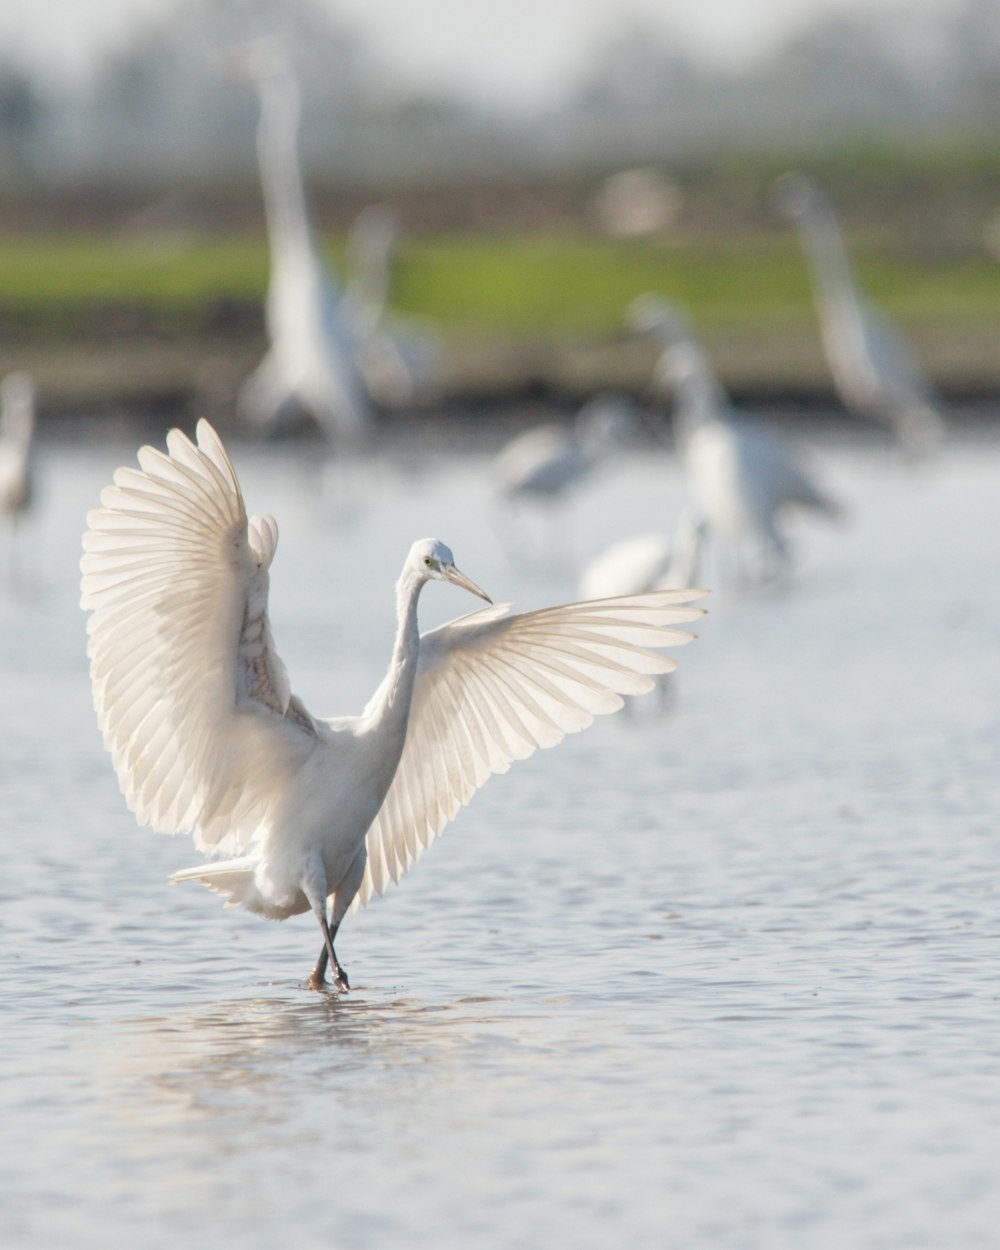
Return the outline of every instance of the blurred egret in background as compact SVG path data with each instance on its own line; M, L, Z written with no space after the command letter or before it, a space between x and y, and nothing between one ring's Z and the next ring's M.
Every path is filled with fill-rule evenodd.
M637 436L640 426L637 408L627 396L608 392L596 395L583 404L570 424L544 423L515 436L500 450L494 462L492 475L497 498L509 507L527 502L550 509L562 502L615 452ZM518 534L517 546L510 549L509 513L499 529L514 561L523 562L525 534Z
M0 509L8 520L10 535L9 570L11 577L16 575L16 548L18 523L31 506L33 491L33 461L32 450L35 421L35 386L32 378L25 372L11 372L0 383Z
M887 317L864 296L850 262L831 201L816 183L799 173L785 173L775 183L774 196L779 211L796 225L808 261L824 350L840 399L850 411L888 425L905 449L913 455L925 455L939 448L945 433L942 405L905 340Z
M333 947L339 926L351 903L365 904L412 864L490 775L623 706L622 695L647 692L676 663L652 649L687 642L692 635L675 627L703 614L689 603L702 592L682 589L510 614L506 605L481 610L421 635L417 623L418 595L429 580L447 581L489 601L485 593L456 568L450 549L433 538L413 543L396 585L397 629L388 672L360 716L323 719L312 716L292 690L273 641L268 614L269 571L279 532L272 516L248 518L234 468L214 429L201 420L196 444L175 429L167 437L167 453L141 447L138 468L121 467L88 518L81 569L94 699L100 725L125 797L141 822L163 832L191 831L200 851L230 857L179 872L173 880L199 880L234 904L275 920L312 910L323 932L323 946L309 984L321 987L329 965L342 989L349 983ZM342 567L351 572L351 550L344 549Z
M300 92L279 42L262 38L231 53L226 64L232 79L251 82L259 93L258 156L269 238L271 270L266 302L266 320L271 348L242 388L238 400L238 412L258 429L272 430L297 413L306 412L333 441L362 445L372 433L373 411L367 385L355 358L356 340L339 286L322 256L310 219L297 150L301 105Z
M400 227L396 214L385 205L375 204L364 209L355 219L348 234L345 298L345 310L357 343L357 358L370 392L381 404L397 407L434 396L440 386L442 347L425 328L389 316L389 304L393 283Z
M691 507L680 512L672 535L660 532L639 533L614 542L586 565L579 579L578 594L583 601L693 586L697 584L701 552L706 524ZM664 679L657 682L660 698L660 710L665 711L675 688L670 680Z
M345 300L352 308L351 318L354 324L362 329L373 328L382 322L388 306L393 280L393 268L400 230L397 215L387 205L373 204L363 209L352 222L347 238Z
M592 599L646 592L651 590L680 588L696 584L702 545L706 528L705 523L692 508L684 508L679 516L672 535L660 532L652 532L633 535L614 542L586 565L579 579L578 592L582 599Z
M656 367L658 381L671 383L675 398L674 434L692 500L713 536L727 541L736 555L748 547L755 553L759 576L772 578L788 566L789 554L784 528L785 514L795 506L837 517L842 509L816 485L794 457L785 440L762 423L733 407L688 321L681 313L657 296L644 295L631 303L627 316L633 330L655 336L665 347Z
M635 435L638 423L634 406L626 397L603 392L584 403L570 425L548 423L534 427L516 436L501 449L494 463L493 475L499 493L508 500L527 498L550 503L558 499L587 476L611 453Z

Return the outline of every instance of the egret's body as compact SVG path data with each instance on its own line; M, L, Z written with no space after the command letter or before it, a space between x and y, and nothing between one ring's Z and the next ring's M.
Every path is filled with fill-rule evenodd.
M494 478L500 494L508 500L525 497L551 501L560 496L567 487L584 477L592 469L592 460L584 451L571 429L552 423L537 426L518 435L502 448L494 464Z
M397 631L388 673L360 716L326 720L312 716L290 690L286 671L274 647L268 620L268 571L277 543L277 524L268 516L248 520L233 466L213 429L201 421L196 446L177 430L168 435L168 454L141 448L138 469L120 468L88 521L82 564L82 607L90 612L88 649L97 715L125 796L141 822L163 832L191 831L199 850L228 858L175 874L175 880L198 879L234 904L278 920L311 909L324 931L324 946L312 982L321 983L328 960L346 987L332 942L351 902L366 903L417 858L488 776L623 705L620 696L652 689L651 675L672 670L674 663L649 648L682 643L691 636L671 627L701 614L686 604L701 593L684 589L508 615L504 607L489 607L420 636L417 623L417 598L427 580L446 580L487 597L455 568L450 551L434 539L413 544L396 586Z
M632 413L618 396L598 395L583 405L570 425L546 424L534 427L514 437L499 452L493 465L493 476L497 491L505 500L530 499L551 504L585 478L627 437L634 425Z
M271 429L299 411L311 416L330 438L349 444L362 444L371 436L373 413L370 396L356 361L356 341L338 284L324 260L311 225L297 151L297 139L301 106L299 89L278 48L263 40L234 60L234 71L254 82L260 96L258 154L269 239L271 273L264 311L271 348L239 393L239 412L259 429Z
M655 334L665 346L657 370L671 379L675 395L675 429L678 449L695 509L704 518L712 534L737 547L748 545L755 549L765 573L774 574L788 561L788 547L784 527L784 516L792 506L837 516L841 509L816 484L796 460L787 445L775 432L733 407L685 318L663 301L647 295L633 305L630 314L635 329Z
M679 517L673 535L657 532L636 534L613 543L590 562L581 575L577 590L583 600L639 593L655 590L680 588L695 584L705 524L691 510L685 509Z
M894 325L863 295L849 259L832 204L818 186L801 174L785 174L778 182L775 193L779 209L795 223L808 261L824 350L838 394L849 410L888 425L908 451L923 454L936 449L945 435L942 405L911 350Z
M32 449L35 419L34 385L30 375L16 371L5 376L0 384L0 508L15 520L30 506L32 495Z
M372 205L362 211L354 221L348 236L348 265L345 295L345 310L356 344L356 356L370 393L381 403L390 407L403 406L436 395L440 384L441 368L441 345L428 333L411 322L400 322L390 317L388 310L399 231L395 215L383 205Z
M8 518L11 534L11 565L13 569L15 543L18 523L31 506L33 492L33 458L32 453L35 416L34 384L30 376L20 371L6 375L0 385L0 511Z

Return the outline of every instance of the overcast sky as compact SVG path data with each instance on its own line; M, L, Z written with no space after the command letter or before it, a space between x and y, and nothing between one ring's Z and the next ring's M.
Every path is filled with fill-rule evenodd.
M672 36L680 35L688 48L703 49L728 62L755 55L821 13L864 9L906 12L901 0L500 0L321 0L370 37L401 76L415 86L442 86L489 101L521 99L527 104L546 102L573 80L601 40L624 19L634 16ZM101 52L124 41L139 22L169 10L179 0L4 0L0 4L0 48L37 66L46 66L55 74L83 72ZM939 9L955 6L959 0L922 0Z

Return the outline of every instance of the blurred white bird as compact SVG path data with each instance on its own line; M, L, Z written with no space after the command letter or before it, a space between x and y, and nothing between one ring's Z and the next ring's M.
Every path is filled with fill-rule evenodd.
M539 541L516 510L523 504L544 508L551 532L555 506L562 503L601 465L635 435L638 425L635 407L626 396L603 392L584 403L570 424L544 423L513 437L495 457L492 472L495 497L507 509L497 521L498 534L513 562L522 565L533 547L536 561L542 551L549 560L558 549L560 564L567 559L569 527L565 524Z
M178 872L173 880L199 880L235 904L276 920L311 910L323 930L323 947L309 984L319 989L329 964L342 988L349 984L333 947L338 928L351 903L365 904L410 866L490 775L623 706L622 694L643 693L676 664L650 648L681 644L692 636L673 627L703 614L689 603L703 592L684 589L548 608L517 615L493 605L420 636L417 623L417 598L427 580L445 580L487 599L485 593L456 569L450 549L435 539L413 544L396 585L397 631L388 673L360 716L319 719L293 693L273 641L268 616L269 569L277 543L277 524L269 515L248 520L235 471L214 429L202 420L195 444L175 429L167 437L167 455L147 446L138 451L139 469L120 467L88 521L81 564L94 700L100 725L125 797L141 822L163 832L190 831L201 851L230 858Z
M747 545L755 550L763 577L773 577L787 565L789 554L783 527L784 515L793 505L837 517L841 507L821 490L795 460L785 441L774 431L733 407L685 317L657 296L645 295L632 302L627 316L634 331L655 335L665 348L657 364L657 381L671 383L675 395L675 438L694 506L707 523L711 534L730 542L735 553Z
M410 320L390 318L388 309L400 229L396 215L385 205L376 204L366 207L355 219L348 234L346 282L344 303L346 315L355 339L357 360L370 392L381 404L396 407L435 397L440 387L442 353L440 344L429 331Z
M850 411L888 425L907 451L920 456L938 449L945 431L942 403L922 371L915 356L894 325L863 294L849 260L830 198L812 181L799 173L786 173L776 181L773 197L780 212L795 223L809 264L824 350L839 397Z
M696 583L702 543L707 526L692 508L684 508L678 518L673 535L657 532L643 533L627 537L612 544L593 559L583 570L578 585L578 592L582 600L633 594L662 589L682 588Z
M230 55L227 66L231 78L252 82L260 97L258 156L269 238L271 270L265 310L270 349L237 398L239 413L257 428L271 430L295 413L306 412L331 439L360 446L372 435L373 413L369 392L356 360L356 335L345 308L341 290L322 254L311 225L297 152L297 140L301 106L299 89L278 43L263 38Z
M363 209L352 222L347 238L345 300L352 308L351 319L361 332L374 328L383 321L389 302L393 280L393 268L400 230L396 214L384 204L372 204Z
M0 511L8 517L10 532L10 568L12 576L15 571L17 529L20 520L30 507L33 493L33 462L32 449L35 418L35 388L32 378L25 372L12 372L4 377L0 385Z
M582 601L643 593L648 591L677 589L697 584L701 550L706 526L692 508L685 508L680 513L672 536L658 532L643 533L627 537L612 544L592 560L584 569L578 582L578 593ZM657 681L661 712L667 708L674 688L671 681Z
M499 452L493 465L493 479L498 492L505 500L529 499L551 504L587 476L614 450L635 433L636 423L633 407L624 397L611 394L600 394L587 401L579 410L570 426L550 423L537 426L514 437Z

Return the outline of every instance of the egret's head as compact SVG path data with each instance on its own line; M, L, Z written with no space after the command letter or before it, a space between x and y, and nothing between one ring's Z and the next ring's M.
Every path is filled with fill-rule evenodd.
M683 314L666 300L656 294L644 294L633 299L626 309L626 321L633 333L655 335L665 342L671 342L690 337L690 328Z
M639 407L629 396L612 392L601 392L586 401L575 416L574 425L579 440L585 451L595 456L638 442L643 425Z
M429 538L420 540L413 544L408 557L408 562L415 574L424 580L444 580L463 588L490 603L491 599L483 590L456 568L451 550L443 543L437 539Z
M288 75L288 55L280 39L272 36L260 36L231 48L222 56L220 67L223 78L235 84L260 84Z
M818 187L806 176L797 172L787 172L780 175L775 181L771 190L771 199L777 211L786 218L794 220L803 217L821 205L822 201L822 194Z

